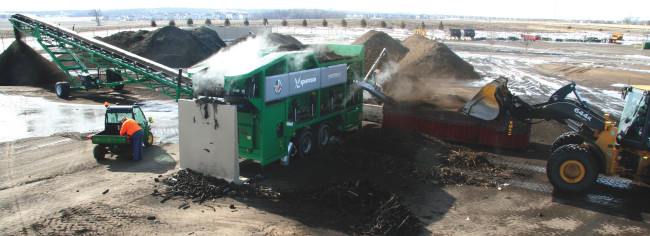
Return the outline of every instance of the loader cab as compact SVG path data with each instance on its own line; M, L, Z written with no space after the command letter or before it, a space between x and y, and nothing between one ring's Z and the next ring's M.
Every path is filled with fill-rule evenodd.
M623 90L623 96L626 101L619 123L619 133L617 136L618 143L625 147L644 150L650 150L650 140L648 134L650 128L648 116L650 98L649 94L650 86L632 86Z

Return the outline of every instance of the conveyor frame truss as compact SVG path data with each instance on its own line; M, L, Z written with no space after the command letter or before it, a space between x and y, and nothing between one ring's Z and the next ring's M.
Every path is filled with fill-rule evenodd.
M63 70L74 85L70 89L85 90L107 86L117 86L134 83L138 83L171 97L177 100L181 98L193 98L192 81L179 70L178 74L174 74L170 68L162 69L160 64L134 55L116 47L108 46L104 43L88 39L71 31L21 15L15 15L8 20L13 24L17 40L21 40L18 31L34 37L36 40L51 57L56 65ZM109 70L122 76L127 80L113 81L102 80L97 77L89 81L83 81L82 75L89 75L89 69L82 60L98 66L98 75L101 69Z

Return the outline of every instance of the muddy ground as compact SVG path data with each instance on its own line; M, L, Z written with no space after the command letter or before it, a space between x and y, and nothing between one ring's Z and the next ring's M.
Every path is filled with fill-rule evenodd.
M144 161L134 163L113 158L97 163L92 156L92 144L86 138L88 133L62 133L46 137L29 138L0 143L0 229L8 235L33 234L125 234L250 235L339 235L369 232L364 229L377 220L364 203L375 196L394 194L416 220L416 231L384 231L391 233L430 235L505 234L563 234L650 235L650 208L646 203L650 188L623 179L602 177L594 187L581 194L567 194L554 191L546 179L544 169L549 147L555 138L567 129L555 123L543 122L533 126L530 150L499 149L482 146L443 142L417 134L388 132L381 129L381 124L368 122L358 131L339 133L330 147L305 159L293 158L289 167L272 164L265 168L262 179L259 165L247 162L241 164L242 175L251 178L250 184L241 192L223 189L223 197L196 202L186 197L166 198L160 195L169 189L166 180L174 178L179 168L178 143L158 143L145 150ZM60 101L50 90L28 87L0 87L0 93L16 95L41 97L67 103L100 104L106 101L127 103L168 98L139 86L128 86L123 92L114 92L109 89L85 92L73 92L71 100ZM558 66L543 64L537 73L564 74L567 80L578 80L596 88L619 82L623 78L636 78L638 72L597 68L585 73L573 73ZM460 43L449 47L457 53L464 51L492 51L492 45ZM476 92L477 88L446 86L444 92L457 94L468 99ZM525 53L521 44L503 45L525 58L534 58L539 55ZM637 81L647 81L648 77L641 74ZM548 44L532 44L542 48ZM647 70L648 65L637 65ZM453 160L477 160L471 162Z

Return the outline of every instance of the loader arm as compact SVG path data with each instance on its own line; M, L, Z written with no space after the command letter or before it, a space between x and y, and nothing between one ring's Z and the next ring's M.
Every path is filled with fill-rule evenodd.
M515 118L522 119L536 119L555 120L560 123L568 126L578 133L581 129L581 125L588 127L594 132L598 132L605 129L606 121L604 117L590 109L585 109L581 103L571 100L565 100L558 102L550 102L529 106L531 107L516 107L512 108L510 115ZM515 101L520 99L515 97Z
M472 116L486 120L492 120L502 117L509 117L521 119L536 119L555 120L562 124L568 125L572 129L577 132L590 132L590 136L605 129L607 119L590 108L577 91L575 82L565 85L552 94L548 101L538 104L531 105L520 98L512 94L507 88L507 79L502 76L483 87L478 94L463 107L459 111L467 115ZM566 98L566 97L573 92L578 101ZM583 129L587 127L590 129Z

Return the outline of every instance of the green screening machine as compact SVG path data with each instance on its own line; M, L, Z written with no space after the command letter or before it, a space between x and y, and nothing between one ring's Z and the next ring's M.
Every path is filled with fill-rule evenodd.
M362 78L364 63L364 46L348 45L311 45L308 50L264 53L260 59L252 63L249 69L228 75L224 77L225 102L237 107L236 121L239 156L245 158L259 161L262 166L293 154L305 156L316 148L323 149L329 142L333 130L345 130L362 125L362 91L355 83Z

